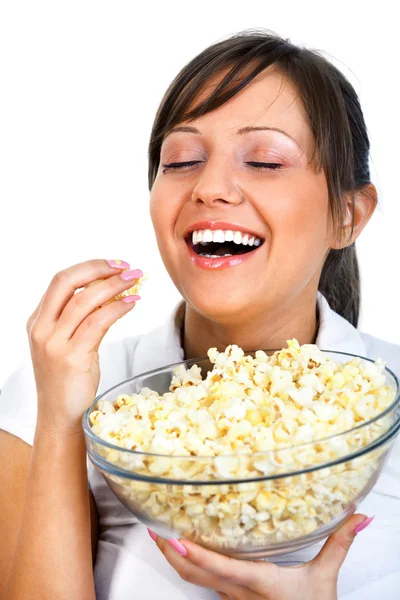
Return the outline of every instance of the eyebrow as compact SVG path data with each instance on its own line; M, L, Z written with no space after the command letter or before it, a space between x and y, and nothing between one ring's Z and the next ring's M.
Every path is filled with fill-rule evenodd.
M283 130L275 127L259 126L245 126L247 127L240 128L237 132L238 135L249 133L255 131L276 131L284 135L289 138L302 150L300 145L295 138L291 136ZM168 136L173 133L179 132L194 133L194 134L201 135L200 131L194 127L188 126L178 126L169 130L165 135L164 139Z

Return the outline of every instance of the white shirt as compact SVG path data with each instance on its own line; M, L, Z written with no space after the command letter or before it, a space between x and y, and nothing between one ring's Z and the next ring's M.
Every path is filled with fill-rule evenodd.
M89 484L94 496L99 514L100 530L94 574L97 599L102 600L154 600L160 597L176 600L215 600L220 597L214 592L185 582L172 569L149 536L145 528L117 499L102 477L88 460ZM374 522L356 538L340 571L338 586L340 600L394 600L399 598L400 591L400 438L397 438L391 454L378 481L369 495L361 503L357 511L376 516ZM180 332L185 304L181 301L163 325L145 334L102 345L99 350L101 374L98 394L125 379L152 369L183 360L184 354L180 342ZM400 347L359 332L347 321L331 310L324 297L318 293L320 324L316 343L323 350L335 350L373 358L381 357L396 375L400 377ZM0 396L0 427L33 445L37 409L35 382L31 363L28 359L25 364L9 377ZM320 542L314 546L274 559L276 563L291 565L311 560L324 544Z

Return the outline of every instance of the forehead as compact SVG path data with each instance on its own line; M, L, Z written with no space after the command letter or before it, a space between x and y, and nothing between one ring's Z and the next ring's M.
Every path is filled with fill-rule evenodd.
M313 143L312 134L301 98L296 87L276 66L272 65L260 73L236 95L218 108L192 121L182 121L180 125L189 124L197 127L205 134L233 136L238 128L246 126L267 126L282 129L295 139L307 155L311 151ZM230 68L225 68L206 82L190 107L190 110L202 103L215 89L222 79L228 72ZM251 64L229 87L236 85L255 67ZM177 133L175 139L188 135Z

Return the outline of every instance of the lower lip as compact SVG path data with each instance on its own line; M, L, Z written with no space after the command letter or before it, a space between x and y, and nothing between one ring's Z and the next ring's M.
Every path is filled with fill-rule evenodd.
M197 254L190 245L186 243L189 250L190 256L193 263L197 266L204 269L217 269L231 267L236 266L244 262L254 256L258 250L263 246L261 244L257 249L242 255L236 255L228 257L211 258L203 257Z

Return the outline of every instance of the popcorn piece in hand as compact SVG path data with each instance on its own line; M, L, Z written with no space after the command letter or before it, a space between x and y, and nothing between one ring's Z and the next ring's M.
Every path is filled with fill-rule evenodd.
M127 290L126 290L114 297L114 300L118 300L122 298L123 297L133 295L137 295L143 284L149 277L149 274L145 273L143 276L136 280L135 284Z
M144 273L142 277L138 278L132 286L128 289L117 295L102 305L103 306L112 302L120 299L123 297L133 295L137 295L143 284L149 277L149 273ZM85 288L90 287L104 280L105 279L98 279L86 285Z

